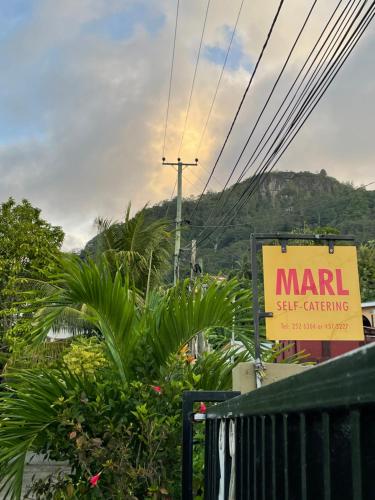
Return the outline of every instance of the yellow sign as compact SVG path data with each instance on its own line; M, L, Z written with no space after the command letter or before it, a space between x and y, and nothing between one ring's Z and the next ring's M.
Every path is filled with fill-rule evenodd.
M265 307L266 312L274 313L272 318L266 318L266 335L268 339L277 340L363 340L364 336L362 322L362 318L356 250L355 246L335 246L334 253L330 254L327 246L287 246L287 251L283 254L280 246L263 246L263 256Z

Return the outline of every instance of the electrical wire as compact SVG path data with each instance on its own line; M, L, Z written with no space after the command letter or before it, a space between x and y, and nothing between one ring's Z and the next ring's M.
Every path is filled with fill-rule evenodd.
M259 152L254 158L255 153L256 153L284 105L311 57L322 38L343 0L340 0L337 5L316 42L313 48L310 52L307 59L301 68L298 74L275 114L242 171L236 182L227 193L226 198L222 204L222 209L225 207L235 186L237 186L244 176L255 162L264 149L287 112L291 106L317 58L327 43L331 35L337 26L337 30L319 62L305 88L293 109L294 111L306 93L316 75L316 68L320 69L330 54L332 49L332 42L335 42L338 33L340 36L355 13L356 5L348 21L347 19L350 9L346 12L347 8L353 6L354 0L349 0L336 21L310 65L287 107L269 135ZM230 177L224 187L221 193L217 204L219 203L228 184ZM213 212L211 211L207 220L209 221ZM340 33L343 23L344 26ZM339 20L343 17L342 21Z
M203 228L201 227L208 228L217 228L236 227L240 227L252 225L253 224L249 222L247 223L234 224L220 225L213 225L209 226L205 225L190 225L189 223L189 227L194 228Z
M174 194L176 190L177 184L177 180L176 180L173 188L172 193L168 202L167 201L167 206L166 211L164 217L165 218L167 218L169 211L170 205L174 197Z
M296 46L305 28L318 0L314 0L311 7L293 44L274 84L259 114L257 119L254 124L252 129L235 163L229 176L219 197L219 202L237 167L245 152L252 137L271 99L282 76L288 64ZM209 220L212 215L213 211L208 218Z
M263 57L265 51L267 47L284 2L284 0L280 0L280 2L276 13L273 19L265 41L257 60L253 71L251 75L247 86L244 92L229 129L223 144L221 147L219 152L204 188L198 199L197 203L193 211L192 217L194 216L198 208L203 196L212 177L225 148L233 129L248 92L250 88L258 69L260 63Z
M175 24L173 42L172 56L171 61L171 67L170 71L169 86L167 102L166 116L163 142L162 157L166 156L165 155L165 150L167 130L168 124L170 104L171 92L173 76L174 63L177 32L178 21L179 13L179 8L180 0L177 1Z
M310 114L320 100L347 58L371 21L375 14L375 10L373 9L374 1L372 6L364 17L354 33L350 38L340 55L342 57L340 62L339 58L336 62L338 63L334 69L333 75L329 75L330 79L321 93L321 94L305 116L302 122L299 126L297 130L289 140L284 149L280 152L278 156L269 167L267 175L271 172L274 167L291 143L295 136L303 125ZM253 188L245 200L234 215L234 217L244 205L255 189ZM258 186L262 181L262 177L264 170L256 181ZM350 43L354 40L355 41L350 48ZM304 117L301 114L299 118ZM277 147L277 151L281 148ZM357 40L354 39L356 35ZM295 122L298 123L299 119ZM365 26L361 26L362 23Z
M261 138L236 182L232 187L222 205L224 208L229 198L233 189L242 179L251 166L250 162L259 148L270 129L284 105L310 59L336 13L343 0L340 0L334 10L317 40L300 70L298 74L275 114ZM224 194L224 192L229 183L242 155L240 155L233 168L230 175L223 188L218 201L219 203ZM284 117L287 110L285 110L284 113L270 135L266 142L263 146L262 151L282 119ZM300 84L289 105L290 106L304 81L308 73L308 71L305 76L300 83ZM309 71L321 51L319 51L310 65ZM350 0L340 16L343 15L346 9L353 0ZM327 40L336 25L335 25L325 40ZM337 23L339 21L340 17L336 22ZM322 46L323 47L325 42L324 42ZM253 134L254 129L252 131Z
M347 42L336 59L331 65L324 78L329 80L319 92L319 88L324 84L324 79L310 91L309 97L305 99L304 106L299 112L283 139L278 145L264 167L260 175L252 178L252 181L256 180L256 184L259 185L268 167L270 172L271 171L289 146L313 110L321 99L346 60L354 48L372 20L375 14L374 7L375 2L373 2ZM247 191L248 196L237 210L235 214L226 222L229 222L235 216L255 190L256 186L253 181L253 189L249 191L248 186L244 192L231 210L235 207L239 205ZM279 151L286 140L288 140L286 145L273 162L272 161ZM212 231L198 242L201 243L211 235L214 231ZM354 20L345 35L349 33L353 25ZM221 226L228 214L226 214L221 222ZM297 131L292 132L296 125L298 125ZM363 5L356 17L358 17L364 6ZM337 48L334 55L338 52L339 48ZM341 40L340 48L343 42Z
M213 109L218 93L219 89L225 69L227 64L228 58L234 39L237 29L238 24L244 4L244 0L242 0L239 8L237 16L227 49L221 70L217 84L215 90L212 101L211 102L206 120L201 134L196 153L196 157L199 157L200 150L207 128Z
M313 53L328 25L327 24L309 55L308 58L298 74L291 87L256 147L250 157L237 180L237 182L240 182L259 157L262 152L290 108L298 93L302 85L306 79L316 60L323 49L330 36L337 26L337 30L313 72L308 82L293 108L292 112L296 110L302 99L306 94L318 72L327 60L332 51L332 45L336 40L337 35L341 36L349 22L355 13L356 5L348 19L347 18L350 12L350 8L345 14L346 9L353 3L353 0L349 1L341 13L335 24L327 36L321 47L315 56L288 105L267 139L256 156L255 155L274 122L277 116L285 103L302 72ZM341 3L340 0L333 14L334 14ZM339 20L343 16L342 21Z
M180 156L181 151L187 126L191 105L192 98L194 90L197 72L200 59L202 45L204 37L209 9L211 1L212 0L208 0L207 3L204 20L200 41L196 62L193 77L188 103L184 124L182 135L178 152L178 156Z
M275 142L276 141L274 141L273 146ZM279 138L280 133L278 136ZM255 178L254 176L253 180ZM245 188L248 189L248 188L249 187ZM237 184L237 183L236 182L236 184Z
M312 98L315 98L315 94L330 75L332 69L335 70L334 65L341 67L339 57L341 57L350 43L354 36L354 34L352 34L341 53L325 74L310 93L294 120L287 133L277 147L268 161L268 164L261 163L254 175L257 175L261 169L261 175L269 166L269 162L273 160L274 157L278 152L283 143L287 140L293 130L303 117L302 113L305 113L306 109L311 103ZM343 38L349 34L357 18L358 18L366 3L366 1L356 14L354 19L345 34ZM361 23L365 23L369 10L356 29L356 34L360 28ZM342 45L344 40L341 41L334 54L334 57ZM292 110L284 125L286 126L290 119L294 110ZM280 135L280 131L272 145L273 146ZM266 157L266 155L263 159L263 163ZM267 151L270 152L271 148ZM253 177L254 180L257 177ZM311 110L314 109L315 105Z

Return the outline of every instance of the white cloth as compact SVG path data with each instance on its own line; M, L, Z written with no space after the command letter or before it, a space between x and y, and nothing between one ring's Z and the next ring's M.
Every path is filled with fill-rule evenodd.
M219 429L218 446L219 455L220 477L218 500L225 500L225 458L226 438L225 440L226 434L226 420L221 420Z
M236 440L235 423L232 419L229 425L229 451L231 458L231 471L229 489L228 500L235 500L236 494Z

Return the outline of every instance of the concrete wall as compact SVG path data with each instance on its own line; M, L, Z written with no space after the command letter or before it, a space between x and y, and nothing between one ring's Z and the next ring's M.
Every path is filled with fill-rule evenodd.
M254 363L250 362L243 362L245 363L240 363L234 368L232 372L233 390L243 393L249 392L256 389L256 385ZM262 385L267 385L292 375L294 375L302 372L309 368L298 364L274 363L263 363L265 370Z
M28 496L26 498L26 493L30 486L33 480L33 478L38 479L42 479L52 474L57 474L59 470L67 473L70 471L69 467L66 462L57 462L46 460L40 455L28 454L26 460L23 482L22 499L31 499L34 497ZM3 500L4 498L3 494L0 493L0 500Z

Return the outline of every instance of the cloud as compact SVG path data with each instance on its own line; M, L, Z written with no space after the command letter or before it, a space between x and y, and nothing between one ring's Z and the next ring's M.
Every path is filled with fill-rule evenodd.
M164 14L151 3L146 1L139 1L135 3L130 3L124 8L111 12L104 16L96 19L88 24L86 28L89 33L94 33L108 37L114 40L120 40L127 39L134 35L136 29L140 26L147 30L147 32L155 36L163 28L165 20Z
M58 2L36 0L31 10L26 6L30 3L19 0L13 11L0 12L0 28L4 27L0 63L3 79L0 94L1 117L0 124L0 201L11 195L19 199L25 197L43 210L43 216L53 223L62 225L67 234L66 248L81 246L95 232L92 223L97 215L119 219L131 200L134 211L148 202L155 202L170 197L175 180L175 170L160 166L176 2L171 0L77 0ZM329 174L358 183L370 182L374 151L370 119L374 114L374 39L368 35L358 46L332 88L277 168L300 170L326 168ZM239 24L232 62L224 75L199 156L201 166L187 170L184 188L187 194L199 193L211 167L249 78L249 61L256 61L278 1L245 3ZM223 183L270 89L311 2L293 0L287 3L227 148L210 187L216 189ZM194 158L220 71L219 57L226 48L240 3L217 0L209 12L204 55L200 62L182 155L188 161ZM176 56L168 126L166 155L173 160L177 155L193 74L205 4L199 0L181 3L176 49ZM326 2L316 13L280 85L280 90L287 89L327 17L330 7ZM281 96L280 92L272 102L273 113ZM263 126L272 113L264 117Z
M233 71L237 70L241 67L248 71L252 71L254 67L244 48L241 38L236 34L234 34L233 40L231 45L226 64L226 69ZM220 30L223 34L224 46L218 45L204 45L203 58L211 62L220 66L223 66L231 39L233 34L233 28L225 24Z

